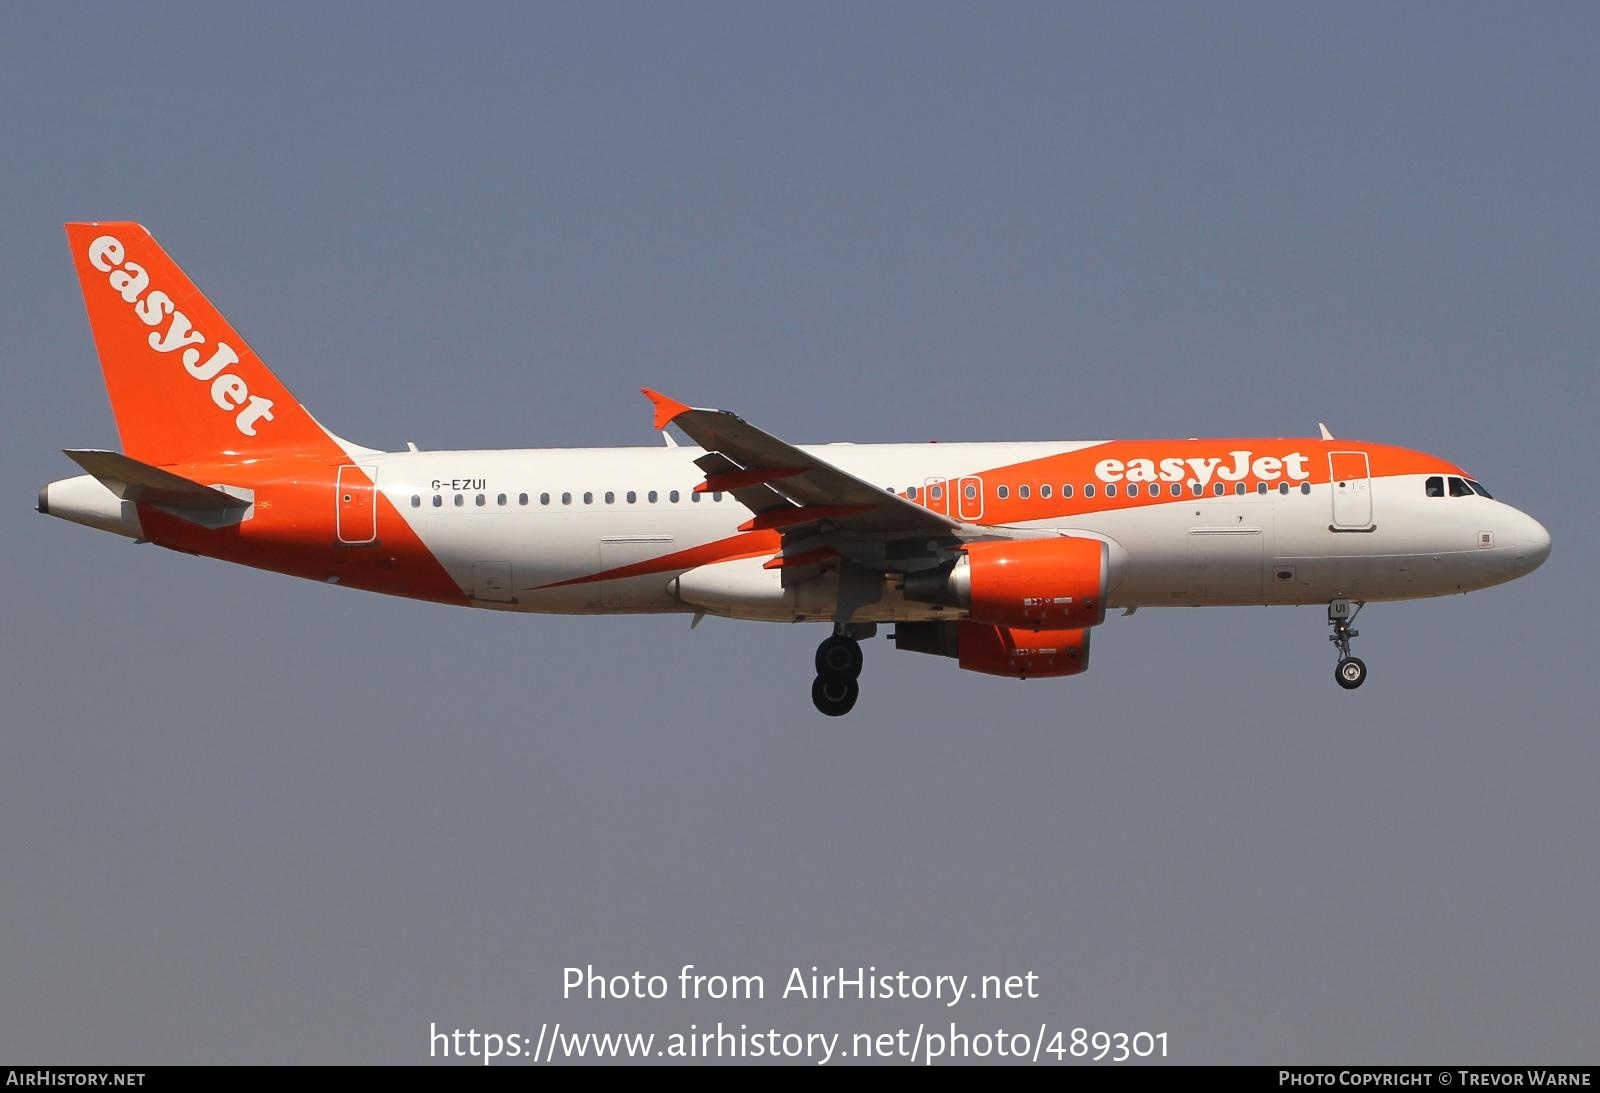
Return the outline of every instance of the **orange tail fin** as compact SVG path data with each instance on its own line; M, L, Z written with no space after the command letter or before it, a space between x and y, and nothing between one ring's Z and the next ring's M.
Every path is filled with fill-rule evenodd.
M154 466L232 457L247 458L331 446L329 436L141 225L129 222L67 223L66 229L124 453Z

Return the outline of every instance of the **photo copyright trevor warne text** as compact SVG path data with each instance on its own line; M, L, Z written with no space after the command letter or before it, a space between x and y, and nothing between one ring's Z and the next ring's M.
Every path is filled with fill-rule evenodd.
M1161 1031L1103 1029L1053 1020L1003 1025L982 1019L984 1003L1038 1001L1041 997L1039 976L1031 970L995 974L924 973L870 966L793 966L777 975L709 972L687 963L670 974L601 971L591 964L563 968L558 999L563 1002L700 1002L737 1004L741 1010L728 1018L652 1028L595 1027L554 1020L528 1021L524 1030L491 1031L429 1023L429 1059L471 1059L483 1064L621 1060L704 1061L718 1059L800 1061L823 1065L836 1061L881 1060L929 1065L945 1061L1000 1060L1011 1062L1124 1062L1169 1058L1168 1035ZM842 1028L832 1031L791 1031L759 1021L753 1005L773 1001L793 1003L904 1002L928 1004L930 1019L877 1028Z

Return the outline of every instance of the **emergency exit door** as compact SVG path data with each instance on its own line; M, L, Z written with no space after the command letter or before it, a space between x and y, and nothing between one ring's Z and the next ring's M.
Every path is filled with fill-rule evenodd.
M982 479L976 476L966 476L956 479L927 478L924 485L922 503L933 512L973 523L982 517L984 506L984 485Z

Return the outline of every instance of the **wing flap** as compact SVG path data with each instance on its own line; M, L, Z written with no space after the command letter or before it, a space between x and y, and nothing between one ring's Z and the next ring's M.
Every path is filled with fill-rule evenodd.
M736 478L744 473L737 463L718 452L709 452L693 461L706 473L706 480L694 488L696 494L728 492L741 504L753 513L760 515L771 511L793 507L786 498L772 489L765 481L737 481Z
M696 460L711 480L760 482L730 491L758 516L777 507L766 502L759 508L745 500L747 492L762 491L751 498L774 496L802 510L813 507L835 526L848 531L888 534L934 531L949 532L961 527L960 523L862 479L769 434L729 412L689 406L646 388L642 391L655 407L657 428L675 424L698 445L719 458ZM807 522L804 516L795 516L796 523ZM742 471L749 479L736 478Z

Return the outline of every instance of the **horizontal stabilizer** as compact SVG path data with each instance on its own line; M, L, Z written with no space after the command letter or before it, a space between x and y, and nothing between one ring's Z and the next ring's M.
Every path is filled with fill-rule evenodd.
M251 502L115 452L99 450L65 450L65 454L120 498L139 503L182 509L223 511L250 507Z

